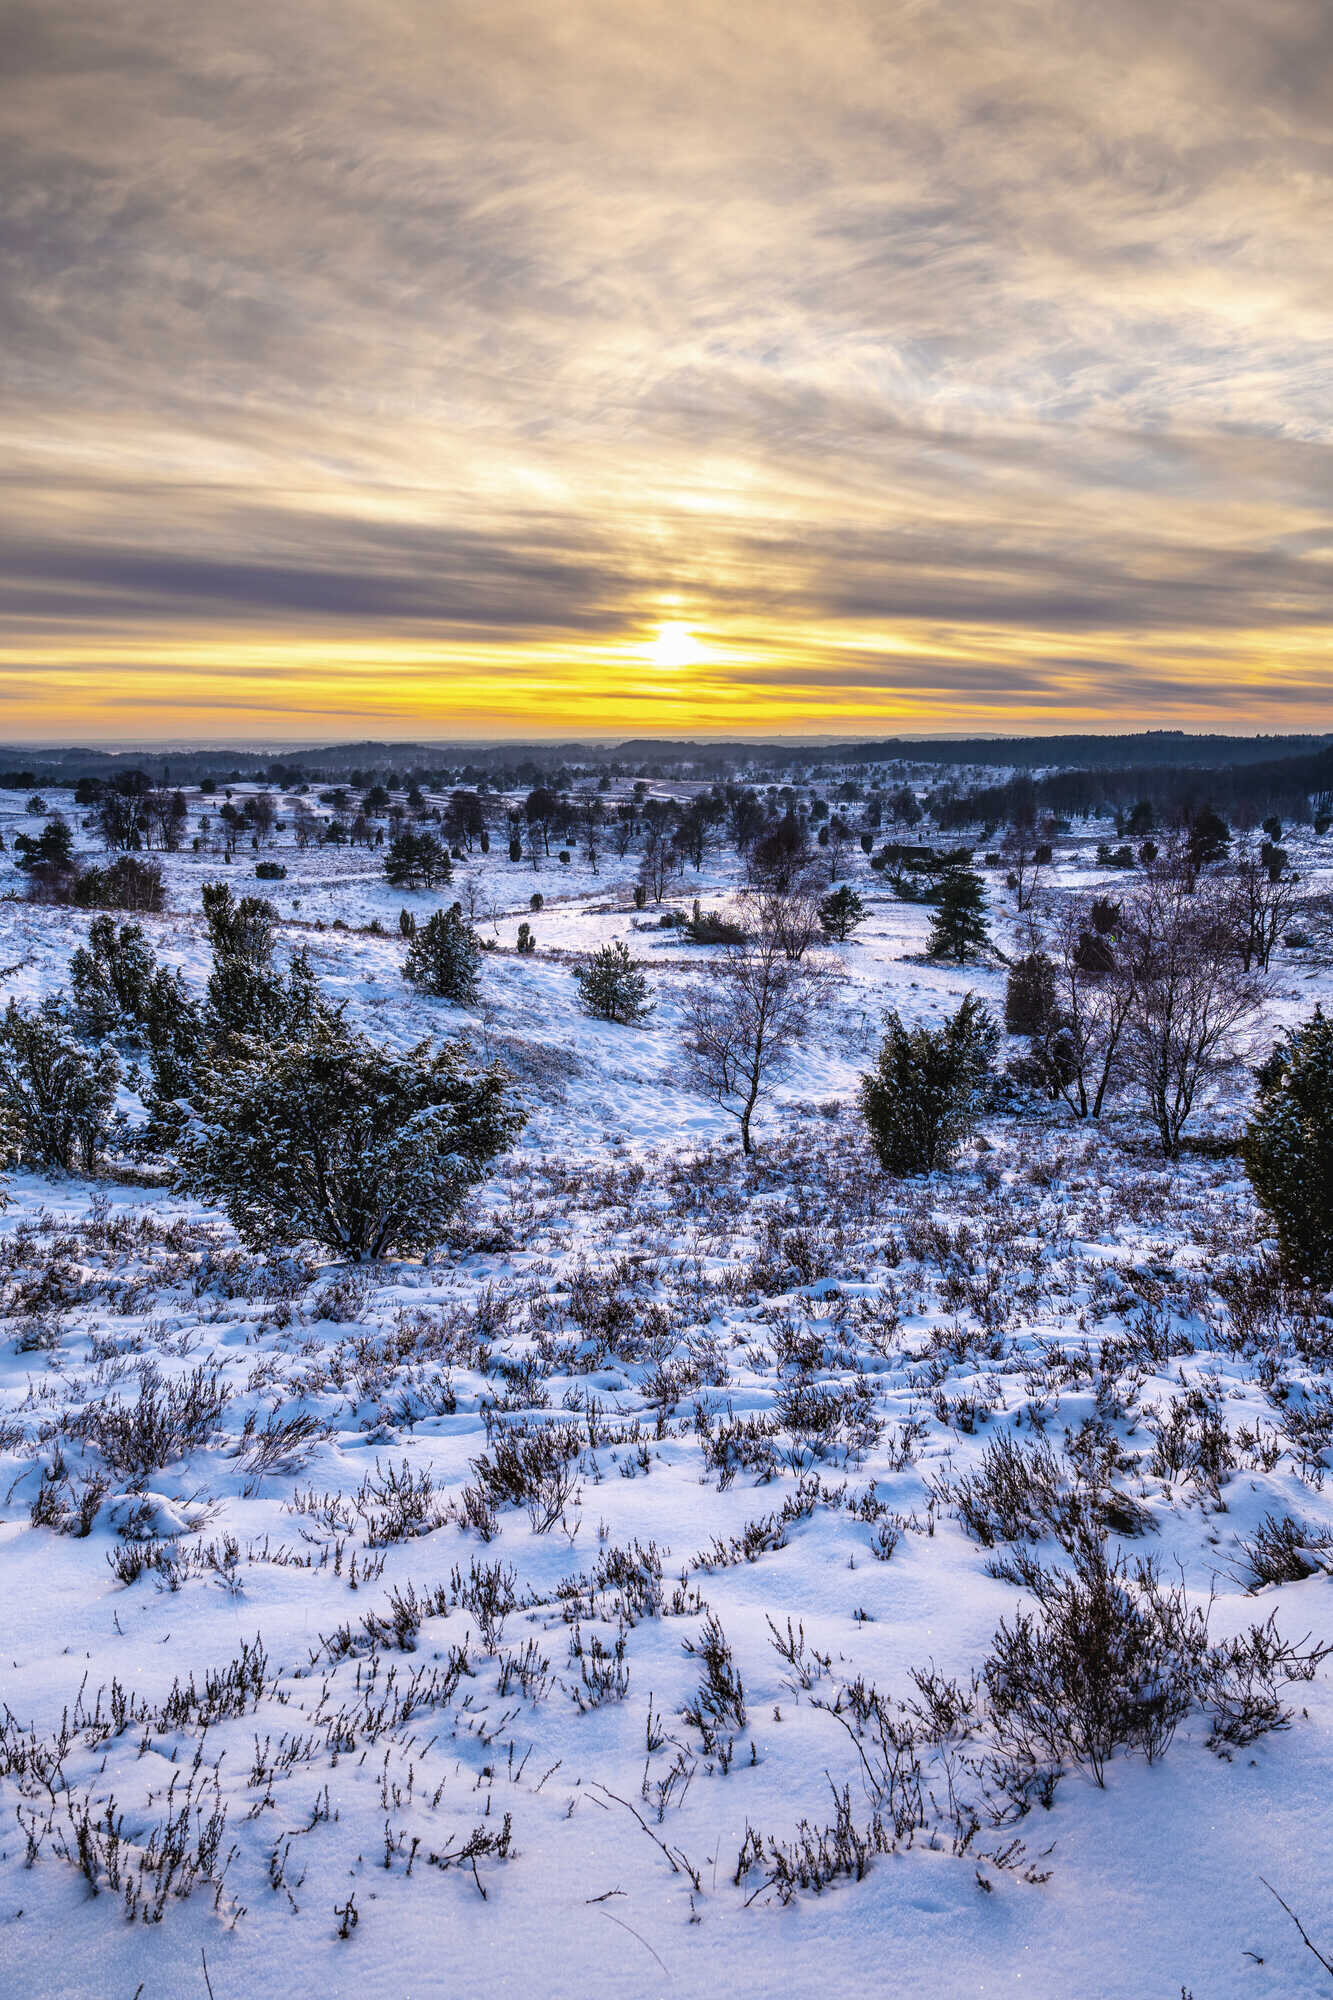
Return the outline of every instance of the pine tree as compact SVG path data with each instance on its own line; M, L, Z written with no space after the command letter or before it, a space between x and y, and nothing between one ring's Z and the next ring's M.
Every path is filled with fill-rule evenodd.
M841 942L847 941L855 927L865 920L867 912L862 898L846 883L823 898L819 906L819 921L826 937Z
M652 1011L649 982L641 965L633 960L626 945L618 941L603 946L578 973L577 982L583 1010L595 1018L627 1025L641 1023Z
M434 889L448 884L452 878L452 863L447 847L432 833L405 829L396 836L386 851L384 864L386 880L394 887Z
M343 1259L360 1261L427 1252L441 1241L467 1188L483 1178L490 1162L523 1126L524 1114L513 1099L509 1074L497 1063L473 1071L460 1044L448 1043L434 1053L428 1040L401 1054L377 1046L350 1030L339 1014L321 1003L305 1029L281 1041L243 1036L197 1071L174 1179L179 1190L223 1208L245 1243L259 1251L312 1239Z
M71 828L63 816L57 814L50 819L35 839L23 834L17 835L14 842L16 865L27 873L44 868L56 873L70 870L73 865L73 845Z
M1259 1202L1274 1220L1283 1264L1295 1278L1319 1285L1333 1284L1333 1023L1318 1006L1310 1019L1284 1037L1259 1073L1259 1098L1244 1140L1245 1166Z
M874 1070L861 1078L860 1105L883 1170L894 1175L924 1174L948 1168L975 1122L999 1040L999 1028L983 1005L970 993L951 1018L936 1030L923 1025L909 1030L895 1012L888 1017L886 1035Z
M437 911L409 939L404 965L404 978L420 990L463 1006L471 1003L477 995L481 944L477 934L464 920L460 904L455 903L444 911Z
M968 867L956 866L946 871L938 885L928 949L931 957L951 959L961 965L972 955L979 953L989 945L989 933L985 914L986 904L984 884L980 876Z

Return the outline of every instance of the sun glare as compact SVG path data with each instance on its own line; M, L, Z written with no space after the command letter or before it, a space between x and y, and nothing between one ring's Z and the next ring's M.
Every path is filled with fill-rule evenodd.
M703 650L686 625L670 622L659 625L655 638L646 648L647 655L657 667L667 669L679 669L699 661L703 656Z

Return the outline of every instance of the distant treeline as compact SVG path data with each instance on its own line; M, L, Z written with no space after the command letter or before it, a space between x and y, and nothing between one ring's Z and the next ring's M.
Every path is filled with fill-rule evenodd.
M391 744L372 741L289 751L187 748L127 751L74 747L29 751L0 748L0 787L18 791L72 785L80 779L114 781L138 770L157 786L255 780L272 786L329 782L433 788L487 785L567 788L588 777L785 782L853 773L872 779L878 767L896 767L890 777L964 768L1020 773L1019 777L972 791L973 817L1011 819L1006 800L1034 795L1041 807L1067 815L1148 796L1165 808L1207 797L1238 806L1254 801L1294 814L1303 791L1327 785L1333 734L1248 737L1152 731L1127 734L758 743L636 739L616 744Z
M979 824L1005 825L1039 812L1065 819L1132 807L1143 800L1151 806L1157 823L1168 824L1208 804L1232 817L1259 819L1271 813L1302 823L1333 799L1333 746L1298 754L1255 761L1161 767L1128 763L1109 769L1071 768L1034 777L1024 773L1000 784L960 789L954 797L937 794L931 800L932 815L942 831Z

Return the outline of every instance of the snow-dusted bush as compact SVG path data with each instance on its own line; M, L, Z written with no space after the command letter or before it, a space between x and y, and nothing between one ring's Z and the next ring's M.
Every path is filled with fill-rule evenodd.
M1333 1281L1333 1023L1318 1006L1310 1019L1284 1037L1261 1070L1258 1102L1245 1139L1245 1165L1258 1199L1273 1220L1284 1265L1296 1276L1322 1285Z
M148 988L157 970L157 962L140 925L116 922L113 918L101 914L90 925L86 945L75 951L69 963L71 994L81 1027L94 1036L107 1036L139 1021L146 1005Z
M0 1019L0 1131L10 1151L27 1164L55 1171L92 1170L105 1137L119 1081L119 1063L110 1049L88 1050L76 1039L53 1002L27 1012L11 1001Z
M999 1627L983 1674L1000 1742L1036 1765L1078 1765L1102 1785L1107 1764L1117 1748L1140 1749L1150 1762L1162 1754L1195 1701L1198 1678L1208 1649L1205 1617L1187 1603L1180 1588L1163 1590L1145 1569L1132 1581L1122 1558L1111 1558L1103 1542L1086 1538L1076 1546L1071 1570L1033 1570L1041 1612L1021 1611Z
M896 1013L891 1014L875 1069L862 1078L859 1103L883 1170L896 1175L928 1173L949 1167L973 1125L999 1040L998 1026L981 1002L970 993L941 1028L907 1028Z
M1165 1752L1182 1720L1196 1707L1210 1717L1214 1745L1244 1746L1291 1719L1280 1698L1285 1687L1310 1681L1331 1649L1326 1643L1281 1639L1272 1619L1216 1644L1209 1640L1207 1612L1192 1604L1182 1583L1163 1584L1150 1561L1129 1565L1095 1536L1083 1536L1074 1546L1069 1570L1050 1570L1032 1564L1027 1580L1040 1605L1036 1615L1022 1610L999 1626L982 1673L993 1723L1003 1749L1031 1768L1078 1766L1103 1785L1106 1765L1118 1749L1141 1752L1151 1763Z
M648 977L641 965L633 960L626 945L618 941L600 948L576 976L582 1008L592 1017L627 1025L642 1021L652 1010Z
M1046 1033L1056 1011L1056 974L1054 962L1044 950L1034 949L1013 961L1008 974L1005 998L1005 1029L1008 1034L1040 1037Z
M410 937L404 964L404 978L418 989L462 1006L476 999L481 945L476 933L464 920L461 907L457 902L444 911L437 911Z
M177 1186L224 1209L245 1242L259 1249L311 1239L343 1258L364 1263L390 1252L424 1252L439 1242L463 1195L525 1121L511 1094L511 1078L499 1063L474 1071L460 1045L450 1043L433 1052L426 1041L398 1056L357 1035L330 1008L317 1006L301 1031L280 1042L240 1035L197 1071L177 1167Z

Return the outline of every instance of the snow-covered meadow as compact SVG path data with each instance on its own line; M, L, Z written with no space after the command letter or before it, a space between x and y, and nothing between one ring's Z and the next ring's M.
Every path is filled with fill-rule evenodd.
M159 957L200 987L208 964L198 888L221 875L270 897L328 993L386 1044L459 1033L512 1067L530 1119L430 1261L351 1269L242 1249L223 1220L157 1185L12 1176L0 1225L0 1992L17 2000L258 2000L258 1996L1031 1995L1047 2000L1276 2000L1333 1990L1274 1889L1332 1956L1333 1684L1316 1651L1333 1637L1332 1322L1277 1279L1234 1141L1253 1086L1244 1066L1217 1086L1189 1129L1218 1143L1166 1163L1131 1098L1094 1126L1029 1100L993 1114L952 1174L898 1183L879 1173L855 1104L887 1011L938 1020L969 990L1003 1011L1004 966L928 962L929 909L894 900L857 851L850 870L870 915L848 944L816 948L837 970L800 1058L759 1108L756 1158L741 1162L734 1121L698 1093L681 1055L681 993L711 959L633 904L634 861L465 859L440 893L390 889L376 852L277 844L281 882L205 853L164 856L168 910L139 919ZM1206 1619L1214 1667L1153 1755L1043 1756L1005 1718L997 1634L1047 1617L1050 1574L1073 1562L1074 1517L1099 1521L1113 1559L1152 1564L1164 1617ZM469 897L485 940L480 1003L462 1011L405 987L397 916ZM0 902L0 994L29 1003L62 987L86 913ZM640 1028L588 1020L573 978L583 953L619 938L646 964L657 1005ZM1283 946L1254 1053L1333 994L1330 968ZM1225 1648L1268 1620L1291 1670L1272 1713ZM741 885L735 855L715 850L667 899L726 911ZM1098 828L1063 842L1054 887L1124 886L1093 859ZM1312 887L1333 888L1333 842L1298 834L1292 856ZM992 872L996 941L1010 943L1015 913ZM5 841L41 825L0 794Z

